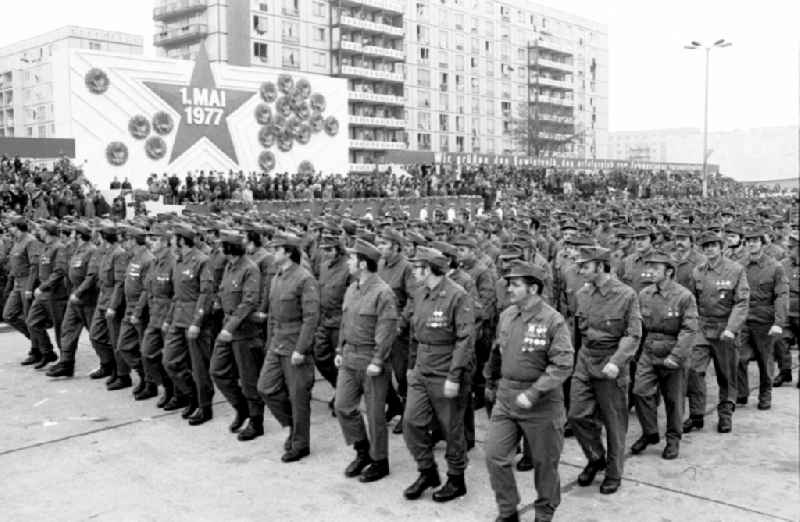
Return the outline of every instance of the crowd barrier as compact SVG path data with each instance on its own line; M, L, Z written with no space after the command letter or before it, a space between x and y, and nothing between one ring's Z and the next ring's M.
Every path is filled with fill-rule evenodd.
M266 213L277 214L281 213L308 214L315 217L327 213L347 215L354 217L362 217L369 214L376 219L385 215L399 215L406 213L413 218L424 219L438 211L449 219L460 217L472 218L482 213L484 202L480 196L432 196L430 197L371 198L336 199L328 200L315 199L307 200L274 200L256 201L250 204L239 201L230 201L203 203L189 203L185 205L165 205L161 201L144 203L149 214L161 212L174 212L180 214L187 211L196 214L209 214L222 211L244 212L253 209Z

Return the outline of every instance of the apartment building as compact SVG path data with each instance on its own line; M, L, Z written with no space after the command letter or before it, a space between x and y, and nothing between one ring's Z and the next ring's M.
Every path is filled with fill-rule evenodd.
M54 137L58 135L56 126L52 61L53 54L65 49L85 49L127 54L143 54L142 36L75 26L67 26L56 30L0 48L0 137Z
M199 45L205 45L211 60L237 65L259 66L338 76L348 78L350 156L357 169L367 170L382 162L388 150L570 156L586 158L600 157L606 149L608 126L608 39L605 25L522 0L157 0L153 17L157 23L154 44L162 55L178 58L193 58Z

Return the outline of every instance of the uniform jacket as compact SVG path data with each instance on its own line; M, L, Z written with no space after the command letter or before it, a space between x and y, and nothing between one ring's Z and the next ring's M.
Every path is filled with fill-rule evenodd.
M751 324L770 326L774 324L783 327L788 326L789 289L788 280L784 271L784 266L773 258L763 253L756 259L749 258L745 266L748 284L750 288L749 307L746 323Z
M435 288L431 289L424 285L418 289L414 299L414 309L411 321L411 337L419 344L410 351L409 368L413 368L423 376L445 377L452 382L460 383L470 378L474 367L475 319L472 302L465 290L445 276Z
M292 262L287 267L277 273L271 285L268 323L266 344L270 350L282 355L289 355L294 351L307 356L311 349L320 314L320 303L319 290L316 280L309 270Z
M83 304L96 304L100 288L100 265L108 249L108 245L104 245L92 249L83 279L79 286L72 292Z
M233 340L249 339L259 336L262 328L248 319L258 305L261 285L261 275L256 264L244 255L226 265L219 290L221 305L225 315L223 328L232 334Z
M388 284L395 294L397 301L397 305L401 315L398 327L401 332L406 331L414 305L413 300L417 286L417 284L412 272L412 268L410 264L404 256L400 254L395 254L387 259L380 259L378 273L383 280Z
M173 276L175 268L175 257L170 248L165 248L155 253L155 258L145 280L145 292L149 316L148 326L154 328L160 328L165 322L169 322L174 294L173 283Z
M123 287L129 256L130 254L123 249L118 243L110 246L101 259L99 267L98 276L99 295L97 305L100 309L107 309L118 310L124 303L124 298Z
M674 281L669 281L662 290L655 284L646 287L639 293L640 308L645 334L643 349L650 354L653 360L660 364L670 354L680 364L686 365L699 328L697 308L695 298L688 289Z
M340 333L337 353L343 355L343 365L351 369L364 370L370 363L382 367L390 355L391 349L397 334L397 322L399 318L394 291L375 273L368 275L364 282L355 281L348 286L343 301Z
M140 318L146 305L145 283L148 273L155 258L151 252L144 246L138 246L136 250L129 260L125 275L123 286L124 299L126 304L126 315L135 315Z
M695 267L706 261L705 257L694 249L690 249L686 257L680 260L675 254L672 257L676 265L676 270L675 281L688 289L691 285L692 273Z
M617 271L617 275L620 281L634 289L637 294L646 286L650 283L648 273L645 268L645 259L652 254L652 249L649 249L644 253L635 252L624 258Z
M173 275L173 281L174 293L169 322L179 328L187 328L191 326L203 326L204 319L208 316L211 310L214 294L214 277L209 257L195 248L178 258Z
M92 242L89 241L85 242L80 242L73 250L70 257L68 271L68 279L70 288L72 292L76 292L82 285L87 276L90 264L97 248ZM82 295L77 296L83 302L93 305L97 295L93 292L86 292Z
M67 282L68 262L66 248L60 241L57 240L48 245L44 245L39 257L38 278L40 282L39 289L43 293L45 298L56 301L68 299Z
M479 307L476 307L474 313L476 317L476 321L484 322L489 321L494 321L497 311L497 298L495 290L496 279L492 269L487 265L477 261L463 265L470 278L477 294Z
M787 256L782 262L786 276L787 276L789 288L789 308L788 317L796 317L800 316L800 267L797 259Z
M39 242L29 233L24 233L19 239L14 242L9 253L9 276L14 279L14 288L21 291L28 292L32 292L35 288L38 277L38 269L40 246Z
M700 322L700 331L707 339L718 339L722 331L726 329L735 334L740 331L748 315L750 290L744 268L738 263L727 258L722 256L713 264L707 260L696 267L693 272L689 290L694 294L697 303Z
M319 268L320 311L321 315L320 326L328 328L339 328L342 321L342 306L350 277L346 256L342 255L330 261L322 261Z

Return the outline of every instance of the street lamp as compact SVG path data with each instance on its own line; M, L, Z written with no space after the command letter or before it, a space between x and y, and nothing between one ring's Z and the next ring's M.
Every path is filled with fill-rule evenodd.
M711 49L717 47L722 48L731 46L732 42L726 42L725 39L719 39L710 46L703 46L703 44L697 41L691 41L689 45L685 45L684 48L690 50L700 49L701 48L705 50L705 90L704 113L703 147L702 174L702 195L705 199L708 195L708 179L707 170L708 150L707 146L708 136L708 103L709 81L709 58Z

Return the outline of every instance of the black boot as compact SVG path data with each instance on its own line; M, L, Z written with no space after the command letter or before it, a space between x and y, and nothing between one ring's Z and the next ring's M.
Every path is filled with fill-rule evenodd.
M522 458L518 461L516 467L517 471L522 472L526 472L532 470L534 466L533 465L530 447L526 439L523 438L522 444L523 450L523 454Z
M127 388L132 386L132 380L130 375L119 375L112 381L107 384L107 388L109 391L113 391L122 389Z
M233 420L229 426L229 431L232 433L237 433L242 427L249 417L249 412L246 406L239 405L235 409L235 416Z
M147 400L154 397L158 396L158 388L156 384L151 382L146 381L140 392L134 395L134 399L137 401Z
M728 415L720 415L718 420L717 431L720 433L730 433L732 430L732 417L729 413Z
M89 378L96 380L108 377L115 373L115 363L101 363L101 365L96 369L89 374Z
M54 365L49 368L45 374L49 377L74 377L74 361L60 361Z
M368 440L362 440L364 441L359 441L354 444L354 448L356 451L356 457L347 467L344 473L346 477L351 478L360 475L365 468L373 462L369 455L369 449L370 445Z
M403 418L402 413L398 421L395 425L392 431L393 434L402 434L403 432Z
M398 397L397 399L388 405L385 417L386 422L391 421L394 417L399 415L402 416L404 409L403 403L402 399Z
M683 423L683 433L689 433L695 429L699 430L703 429L704 425L704 417L701 415L692 415Z
M335 404L335 397L336 396L332 397L328 403L329 410L331 411L331 415L332 417L336 417Z
M437 468L434 465L434 467L421 471L416 481L404 491L404 497L409 500L414 500L419 499L424 492L429 488L438 487L441 483Z
M182 410L181 415L182 418L187 419L192 416L195 411L199 406L198 402L197 397L193 395L189 399L187 406Z
M34 365L40 361L42 357L41 353L37 350L35 351L31 350L28 354L26 358L19 363L24 366Z
M772 385L774 387L779 387L783 385L781 384L787 383L791 383L792 379L791 370L781 370L775 378Z
M105 382L105 383L107 387L115 381L117 380L118 375L116 365L112 363L112 372L108 377Z
M170 397L168 401L164 404L163 409L166 411L172 411L180 409L188 406L191 402L190 398L186 396L175 394Z
M389 475L389 464L388 459L383 459L376 461L374 461L365 468L358 480L363 483L368 483L377 481Z
M174 387L172 382L168 375L162 370L161 374L162 378L162 385L164 389L164 392L157 402L156 406L163 409L170 401L174 395Z
M601 484L599 489L600 493L605 494L612 494L616 492L619 488L621 483L620 479L616 479L605 477Z
M513 513L515 514L505 516L501 515L498 516L495 520L495 522L519 522L519 517L518 512Z
M38 370L42 369L49 364L58 360L58 356L52 351L47 352L43 353L39 361L34 365L34 369Z
M643 434L638 440L634 442L631 448L631 453L635 455L635 454L639 454L646 449L648 445L657 444L660 442L660 438L659 434Z
M139 380L137 384L132 391L134 397L142 392L147 382L141 365L133 369L138 376Z
M284 443L284 451L287 452L291 450L293 445L292 442L293 434L290 428L290 432L286 439Z
M679 446L680 442L679 439L671 438L667 438L667 444L662 453L662 458L666 460L672 460L678 457L679 453Z
M437 502L446 502L464 495L467 493L463 475L454 475L448 474L448 479L444 486L432 494L432 499Z
M264 435L263 415L255 415L250 417L248 425L238 434L237 439L240 441L247 441L252 440L260 436Z
M593 482L595 477L598 472L606 468L606 461L604 457L602 457L594 461L589 462L579 475L577 481L578 485L583 487L588 486Z
M293 448L287 451L283 454L281 458L282 462L287 463L295 462L300 460L310 455L310 449L306 447L307 448Z
M192 415L188 417L188 424L193 426L200 425L206 422L211 420L213 416L212 406L205 406L203 407L199 407L194 411Z

